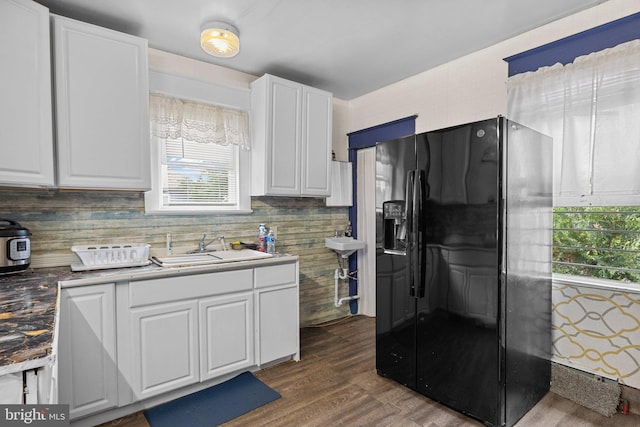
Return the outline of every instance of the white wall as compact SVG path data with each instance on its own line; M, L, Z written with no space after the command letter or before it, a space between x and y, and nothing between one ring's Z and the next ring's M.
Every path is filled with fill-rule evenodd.
M250 83L258 77L238 71L197 60L150 48L149 49L149 67L187 76L202 80L215 82L215 83L231 87L249 88Z
M416 133L488 118L506 113L506 82L508 74L508 64L502 59L510 56L635 13L640 12L640 0L610 0L595 7L549 24L488 48L450 62L352 100L348 104L348 133L418 113L416 124Z

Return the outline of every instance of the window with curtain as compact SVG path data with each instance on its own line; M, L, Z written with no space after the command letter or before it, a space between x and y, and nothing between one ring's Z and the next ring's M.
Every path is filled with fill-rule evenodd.
M554 272L575 275L640 283L640 167L640 96L640 40L635 40L576 59L573 63L542 68L536 71L512 76L508 82L508 117L553 137L554 143Z
M244 211L251 208L246 173L249 165L248 152L250 144L249 137L248 114L244 111L169 97L159 94L150 94L150 110L152 153L152 190L145 194L145 204L147 212L193 213L219 211Z

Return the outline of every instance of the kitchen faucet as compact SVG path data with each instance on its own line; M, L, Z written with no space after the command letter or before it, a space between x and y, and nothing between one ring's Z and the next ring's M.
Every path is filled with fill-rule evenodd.
M214 241L219 240L223 251L227 251L226 243L223 235L218 236L218 237L213 239L208 242L205 242L207 234L205 233L201 239L198 244L198 249L187 252L191 254L194 253L201 253L210 252L214 250L207 249L207 246L214 242Z
M206 247L214 241L217 239L214 239L206 243L205 242L206 236L208 235L204 234L200 242L199 241L199 246L198 251L200 252L204 252L206 251Z

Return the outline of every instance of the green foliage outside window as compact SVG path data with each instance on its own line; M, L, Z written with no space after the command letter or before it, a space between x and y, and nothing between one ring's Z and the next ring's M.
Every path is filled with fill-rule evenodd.
M553 272L566 274L640 283L640 207L566 207L554 209L553 258Z

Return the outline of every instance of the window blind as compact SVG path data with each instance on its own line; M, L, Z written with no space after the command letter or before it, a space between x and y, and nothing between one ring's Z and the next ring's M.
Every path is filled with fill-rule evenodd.
M237 165L237 146L229 145L205 144L181 139L161 139L163 146L163 198L165 205L233 205L237 203Z

